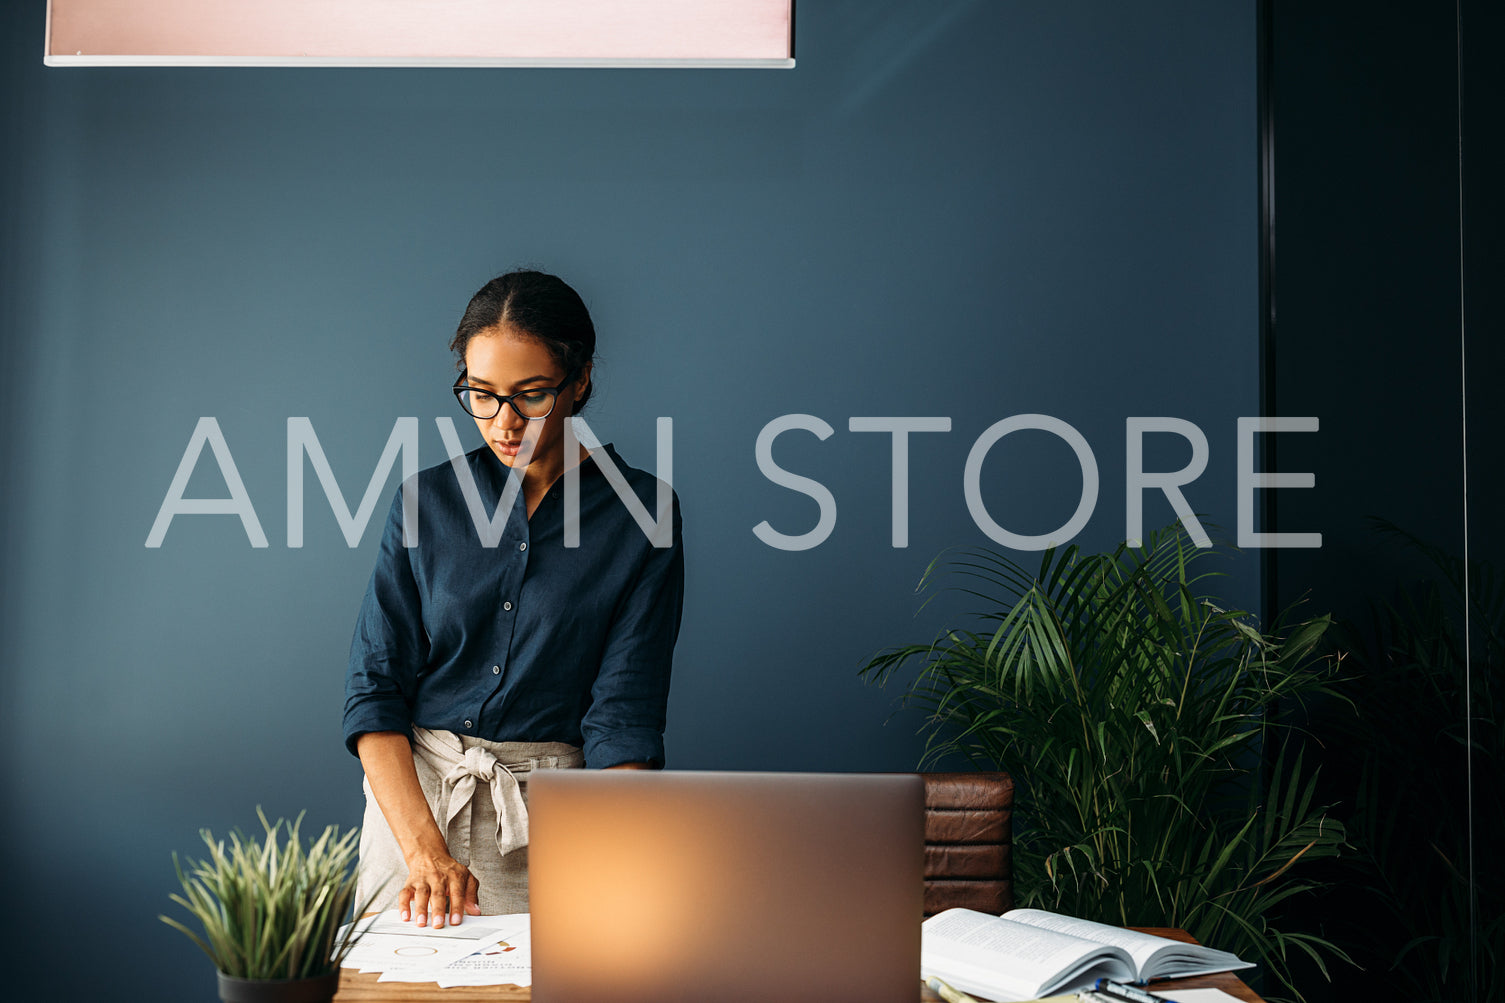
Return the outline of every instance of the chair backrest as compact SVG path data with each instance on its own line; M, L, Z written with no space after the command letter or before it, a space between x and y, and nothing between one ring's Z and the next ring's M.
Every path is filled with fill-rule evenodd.
M1012 816L1014 785L1011 777L1003 772L921 773L925 786L925 821L924 913L927 917L948 908L965 907L994 915L1013 908L1011 864Z

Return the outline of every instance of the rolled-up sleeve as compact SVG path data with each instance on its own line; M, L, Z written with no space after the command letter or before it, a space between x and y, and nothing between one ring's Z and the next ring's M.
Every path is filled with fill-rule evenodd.
M402 494L400 489L393 501L382 535L378 558L360 609L350 651L343 721L344 740L348 750L356 755L356 743L361 734L377 731L410 732L418 673L428 657L428 640L422 621L421 603L408 549L403 546Z
M592 688L592 701L580 724L587 766L598 769L631 762L643 762L662 768L665 760L663 739L673 654L681 621L684 591L684 561L678 496L673 499L673 533L671 547L649 548L633 584L616 606L598 674Z

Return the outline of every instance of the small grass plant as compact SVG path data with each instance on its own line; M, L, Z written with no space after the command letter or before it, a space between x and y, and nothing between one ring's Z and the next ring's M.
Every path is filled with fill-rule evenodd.
M257 813L265 832L264 839L249 838L236 829L226 841L216 839L207 828L200 831L209 856L182 864L174 853L174 866L184 893L169 896L202 924L202 937L179 920L163 915L159 919L190 937L224 975L252 980L296 980L333 974L355 942L354 924L342 937L337 931L351 913L355 891L359 828L342 833L332 824L306 846L300 836L302 812L291 824L280 818L271 824L258 806Z

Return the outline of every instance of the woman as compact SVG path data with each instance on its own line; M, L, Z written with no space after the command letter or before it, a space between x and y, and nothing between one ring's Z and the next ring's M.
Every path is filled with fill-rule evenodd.
M480 431L486 445L418 475L414 505L410 483L394 500L352 642L344 717L345 744L362 762L367 797L358 899L381 887L373 908L398 907L404 920L441 927L471 915L527 911L525 777L534 768L655 768L663 766L663 732L672 653L680 621L684 573L677 497L672 499L672 533L645 534L611 481L623 481L647 511L654 512L659 486L654 476L627 466L609 445L589 452L565 428L590 398L596 332L578 293L554 275L518 270L489 282L471 299L450 346L461 370L453 391Z

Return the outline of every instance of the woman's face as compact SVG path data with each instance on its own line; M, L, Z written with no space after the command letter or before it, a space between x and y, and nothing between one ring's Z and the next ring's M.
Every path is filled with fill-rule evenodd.
M469 385L505 396L531 389L558 386L566 376L542 342L503 325L474 336L466 347L464 361ZM559 392L552 412L544 419L533 420L523 419L509 403L492 419L475 419L479 430L494 454L507 466L521 468L537 465L544 470L562 470L564 425L574 410L574 403L589 383L589 364L573 381Z

